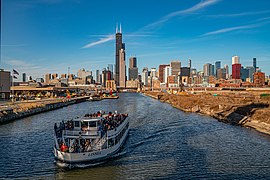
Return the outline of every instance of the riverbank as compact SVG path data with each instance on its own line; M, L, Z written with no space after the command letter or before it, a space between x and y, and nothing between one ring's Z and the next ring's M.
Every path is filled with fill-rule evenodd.
M257 94L250 92L221 92L223 91L213 93L205 92L194 94L183 93L178 95L170 94L162 92L152 92L148 91L143 93L151 97L170 104L174 107L186 112L194 112L208 115L222 122L223 122L235 125L239 125L255 129L260 132L270 135L270 105L270 97L262 97Z
M58 98L29 101L25 101L13 102L15 103L10 102L3 104L0 107L0 124L8 123L15 120L26 117L36 114L61 108L69 105L78 103L86 101L89 97L90 96L87 96L83 97L79 97L68 99Z

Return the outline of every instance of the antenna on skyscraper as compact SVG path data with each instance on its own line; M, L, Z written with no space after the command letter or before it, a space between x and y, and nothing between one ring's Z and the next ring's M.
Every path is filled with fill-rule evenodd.
M120 33L122 33L121 22L120 24Z
M118 33L118 24L116 22L116 33Z

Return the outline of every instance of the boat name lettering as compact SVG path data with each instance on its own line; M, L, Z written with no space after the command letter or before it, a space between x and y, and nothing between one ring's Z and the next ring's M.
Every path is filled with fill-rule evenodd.
M100 152L92 152L94 153L89 153L88 156L100 155L102 153Z

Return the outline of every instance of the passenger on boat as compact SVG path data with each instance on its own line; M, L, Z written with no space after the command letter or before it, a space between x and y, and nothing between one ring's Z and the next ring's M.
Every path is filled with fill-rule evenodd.
M62 152L68 152L68 146L66 146L64 142L63 142L60 148Z

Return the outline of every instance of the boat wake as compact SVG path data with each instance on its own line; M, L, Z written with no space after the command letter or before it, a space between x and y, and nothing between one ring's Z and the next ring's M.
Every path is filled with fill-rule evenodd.
M91 167L98 166L105 163L107 161L102 161L94 163L78 163L70 164L62 162L56 161L55 164L61 168L67 169L82 168L87 168Z

